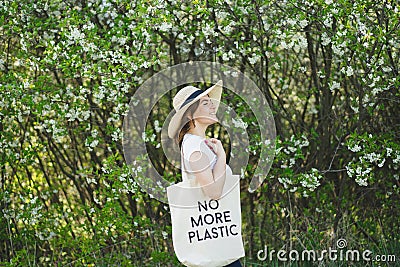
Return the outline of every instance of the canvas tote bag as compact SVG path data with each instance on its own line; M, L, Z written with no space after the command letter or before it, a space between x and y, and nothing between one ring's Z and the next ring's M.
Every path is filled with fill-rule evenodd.
M199 185L195 181L195 179L185 179L181 182L167 188L167 193L171 215L173 244L176 255L180 262L186 266L195 267L214 267L227 265L244 256L245 253L242 240L241 227L240 186L239 183L240 177L229 172L226 172L226 179L222 196L219 200L214 200L206 196Z

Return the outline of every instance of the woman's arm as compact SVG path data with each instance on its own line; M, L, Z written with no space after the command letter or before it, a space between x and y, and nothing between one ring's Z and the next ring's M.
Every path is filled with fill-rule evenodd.
M226 177L226 155L224 150L220 141L216 139L211 139L210 141L206 141L206 143L214 152L217 156L217 160L213 170L211 170L209 157L204 153L196 151L190 155L189 162L192 170L198 182L202 187L204 193L208 196L213 199L218 199L221 197Z

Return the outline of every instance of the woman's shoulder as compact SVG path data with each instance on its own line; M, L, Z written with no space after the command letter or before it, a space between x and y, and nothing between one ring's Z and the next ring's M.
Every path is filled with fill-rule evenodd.
M205 139L199 136L191 134L186 134L184 137L182 145L182 149L184 153L188 156L192 154L195 151L201 151L205 149L202 145L203 143L205 147L204 139L205 141Z
M203 137L196 135L187 133L187 134L184 135L184 139L183 139L185 143L199 143L205 140Z

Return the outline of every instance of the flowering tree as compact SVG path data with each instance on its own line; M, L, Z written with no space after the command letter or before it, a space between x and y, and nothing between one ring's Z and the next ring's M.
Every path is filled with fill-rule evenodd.
M175 64L201 60L220 62L236 68L251 77L261 89L273 110L278 136L275 162L262 187L253 194L243 193L244 234L248 261L256 260L256 251L267 243L273 246L319 248L327 246L341 236L351 241L354 247L374 247L375 251L385 251L385 243L395 252L399 250L399 167L400 163L399 116L399 81L400 16L397 1L341 1L293 0L271 1L243 0L176 1L172 0L144 1L107 0L59 1L15 1L1 0L0 5L0 79L0 165L1 169L0 184L1 235L0 258L11 266L34 264L70 264L75 265L110 261L126 264L139 262L151 266L158 262L176 265L170 240L169 215L165 204L157 202L141 191L124 161L121 142L123 117L127 114L129 99L144 81L158 71ZM170 108L171 94L152 112L144 138L148 142L149 158L163 159L155 164L158 171L166 177L180 173L166 161L160 146L160 127ZM253 173L260 145L255 117L245 115L240 123L252 134L249 163L243 173L248 178ZM238 97L227 93L225 100L234 105L238 114L250 114L247 105ZM144 175L139 168L134 175ZM223 130L217 126L210 132Z

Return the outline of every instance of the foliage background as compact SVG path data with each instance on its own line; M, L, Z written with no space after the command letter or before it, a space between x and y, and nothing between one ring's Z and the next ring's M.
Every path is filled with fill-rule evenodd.
M124 162L121 141L123 116L127 113L129 100L141 84L159 70L184 62L202 60L219 62L236 68L251 77L262 90L274 114L278 137L274 164L262 187L254 195L246 192L246 178L243 182L242 203L246 257L242 262L248 266L262 265L255 255L266 246L277 249L324 249L335 246L337 238L346 238L350 249L370 249L376 254L394 254L399 252L400 231L399 172L400 159L399 78L400 18L398 1L346 0L286 0L276 1L236 0L159 1L91 0L12 1L0 0L0 212L0 259L3 266L73 266L90 265L178 266L172 247L168 207L150 198L137 187ZM150 158L160 158L159 170L167 176L178 174L163 158L158 128L164 111L157 110L149 121ZM257 160L257 144L250 148L250 158L245 174L248 178ZM224 97L241 111L239 98ZM255 118L245 116L242 122L251 126ZM221 130L217 127L209 131L211 136Z

